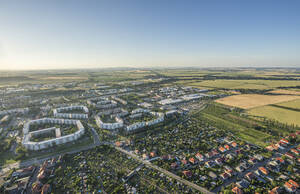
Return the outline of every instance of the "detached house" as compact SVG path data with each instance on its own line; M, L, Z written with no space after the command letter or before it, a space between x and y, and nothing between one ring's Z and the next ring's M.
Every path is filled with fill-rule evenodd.
M202 154L198 153L197 153L195 157L200 161L203 161L204 160L204 156Z

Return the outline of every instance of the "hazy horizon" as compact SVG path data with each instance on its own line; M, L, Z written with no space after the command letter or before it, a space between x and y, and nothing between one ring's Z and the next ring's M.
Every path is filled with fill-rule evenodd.
M23 1L8 1L0 0L0 63L0 70L72 69L101 68L110 68L127 67L131 68L184 67L198 67L202 68L219 67L300 67L300 11L300 1L295 1L228 1L157 1L139 1L135 0L125 1L118 0L112 1L71 1L67 0L39 1L35 0Z

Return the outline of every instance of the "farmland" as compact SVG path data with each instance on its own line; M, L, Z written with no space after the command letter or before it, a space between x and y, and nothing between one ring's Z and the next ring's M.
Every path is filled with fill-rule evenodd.
M260 90L266 89L270 89L280 87L293 87L298 86L300 85L300 81L282 80L233 80L223 79L220 79L216 80L208 80L196 82L189 84L189 85L197 87L221 88L230 89L262 89Z
M286 123L291 125L294 124L300 126L300 122L298 118L300 117L300 101L299 99L291 101L285 102L270 105L258 107L250 110L247 112L251 115L268 118L269 119L273 119L283 123Z
M278 121L282 123L293 124L300 126L300 119L299 121L300 116L300 112L282 108L277 107L269 105L265 106L263 106L252 109L247 112L251 115L253 115L263 117L265 117L269 119L273 119Z
M300 95L300 91L298 90L286 90L280 89L278 90L274 90L269 92L269 93L274 94L279 94L294 95Z
M289 95L269 95L251 94L245 94L241 95L236 95L223 98L216 100L216 102L226 105L240 108L244 109L248 109L252 108L266 105L270 104L274 104L293 100L298 99L300 98L299 96Z

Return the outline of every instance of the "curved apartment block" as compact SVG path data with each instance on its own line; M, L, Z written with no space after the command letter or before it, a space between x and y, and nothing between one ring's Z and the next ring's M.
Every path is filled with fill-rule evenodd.
M79 138L84 134L85 130L85 129L82 124L79 120L58 119L50 118L42 118L44 119L39 119L30 121L24 125L23 132L24 135L22 143L27 150L39 150L48 148L57 145L66 143L77 140ZM74 133L65 136L61 136L61 132L59 128L53 127L39 130L31 132L29 132L30 126L32 124L47 124L45 123L56 124L62 124L73 125L77 126L78 130ZM38 142L35 142L31 141L31 137L41 134L46 134L50 132L55 131L56 138Z

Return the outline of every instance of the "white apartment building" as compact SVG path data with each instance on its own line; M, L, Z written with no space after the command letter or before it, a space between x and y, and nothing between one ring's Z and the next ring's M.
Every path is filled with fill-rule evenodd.
M150 112L151 115L156 116L158 117L156 118L146 122L140 122L136 123L126 126L126 129L128 132L131 131L148 126L151 126L159 123L164 121L164 114L162 113L154 112ZM143 111L148 112L150 111L146 109L137 109L133 111L131 111L135 114L137 114Z
M27 150L38 150L45 149L51 147L55 145L58 145L77 140L79 138L84 134L85 130L82 124L79 120L55 119L51 118L44 118L42 119L34 120L30 121L24 125L23 131L24 135L22 143ZM65 136L61 136L61 132L59 128L53 127L39 130L31 132L29 132L30 126L32 124L45 124L43 123L59 124L76 125L78 129L76 132ZM55 138L48 140L37 142L30 141L30 138L35 135L43 134L48 133L53 130L55 130L56 138Z
M109 100L108 98L104 97L97 97L95 98L94 98L87 100L87 104L93 106L97 108L104 109L117 107L117 102L113 100Z
M29 108L20 108L16 109L13 109L0 111L0 115L4 115L11 114L20 113L25 114L29 112Z
M107 129L111 130L119 128L122 128L124 123L123 124L123 120L119 117L115 117L115 121L117 122L111 123L105 123L101 120L99 116L95 116L97 126L103 129Z
M88 112L89 112L87 107L85 106L67 106L69 107L64 107L58 108L53 110L54 117L64 118L73 119L88 119ZM64 111L69 111L72 110L81 110L85 112L81 114L77 113L64 113Z

